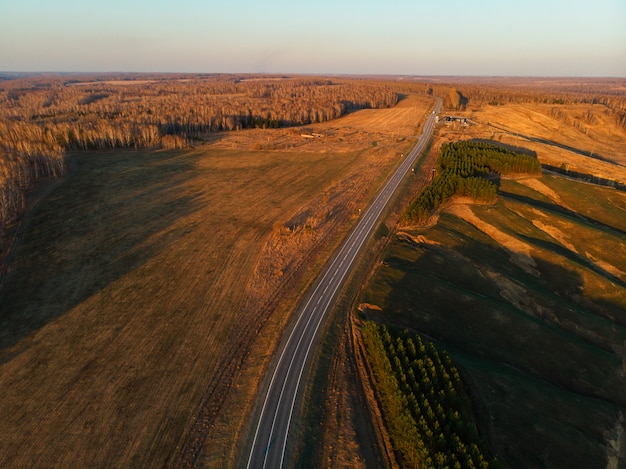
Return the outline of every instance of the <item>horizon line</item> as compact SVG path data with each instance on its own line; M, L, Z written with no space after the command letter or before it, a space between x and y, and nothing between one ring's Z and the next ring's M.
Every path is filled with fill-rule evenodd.
M14 75L21 77L40 75L161 75L249 75L274 76L278 75L297 76L311 76L330 77L334 76L345 77L385 77L408 78L511 78L542 79L626 79L626 76L614 75L521 75L513 74L509 75L503 74L420 74L398 73L374 73L322 72L288 72L284 71L268 72L240 71L235 72L231 71L194 72L188 71L120 71L113 70L107 71L78 71L44 70L31 71L17 70L0 70L0 75Z

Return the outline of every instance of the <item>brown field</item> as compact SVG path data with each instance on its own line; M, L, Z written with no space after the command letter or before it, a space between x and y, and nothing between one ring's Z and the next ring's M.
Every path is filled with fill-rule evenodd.
M558 167L565 164L568 169L621 182L626 181L626 129L617 126L612 118L606 114L604 105L568 104L561 105L551 104L530 104L510 104L499 106L485 105L473 108L470 106L467 111L451 113L469 117L475 124L464 128L453 124L441 131L441 135L449 141L467 138L483 138L492 139L516 146L520 146L535 151L542 163Z
M327 151L350 151L356 148L368 148L382 144L387 145L391 142L405 146L410 145L414 136L419 133L424 115L433 106L433 99L422 96L411 94L403 97L397 105L390 109L366 109L353 112L336 119L322 123L269 131L262 129L252 129L244 131L222 133L218 135L207 135L206 139L212 148L241 148L275 150L288 150L320 152ZM302 137L308 134L314 138Z
M408 97L397 111L357 111L344 118L354 130L345 130L342 120L309 126L312 132L328 134L317 141L307 141L290 130L250 130L217 135L216 140L187 151L137 151L91 152L72 155L73 172L26 216L11 268L0 293L0 319L0 467L179 467L199 465L222 467L233 466L260 378L293 305L332 246L408 145L426 105L423 99ZM285 142L285 151L251 150L251 143L260 140Z

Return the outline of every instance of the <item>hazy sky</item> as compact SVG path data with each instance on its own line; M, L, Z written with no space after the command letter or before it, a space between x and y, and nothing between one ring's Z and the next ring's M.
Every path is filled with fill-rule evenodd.
M626 0L343 0L318 0L307 2L287 0L0 0L0 71L68 71L241 72L447 75L588 76L626 76Z

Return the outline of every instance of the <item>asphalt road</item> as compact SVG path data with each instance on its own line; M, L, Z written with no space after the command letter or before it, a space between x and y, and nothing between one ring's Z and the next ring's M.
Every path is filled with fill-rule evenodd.
M280 356L274 368L268 371L273 374L265 397L247 462L247 469L268 468L282 468L285 463L289 432L295 404L302 382L307 361L320 329L324 316L333 303L337 293L353 267L357 257L376 227L380 217L397 189L406 175L416 162L417 158L428 142L432 133L436 113L440 111L441 101L438 97L435 109L427 118L423 133L414 147L376 196L347 237L329 261L297 310L297 321L283 347L279 350Z

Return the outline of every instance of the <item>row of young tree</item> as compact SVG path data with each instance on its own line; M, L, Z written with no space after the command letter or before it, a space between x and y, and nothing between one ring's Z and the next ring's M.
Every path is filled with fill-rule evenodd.
M421 224L427 222L433 214L441 205L455 196L467 197L477 202L492 203L497 199L497 186L491 179L495 176L505 176L515 174L541 174L541 165L536 157L516 152L500 146L482 142L463 141L442 145L436 175L430 185L424 188L410 204L403 216L403 223L408 224Z
M267 128L315 123L337 118L351 109L389 107L397 102L398 96L386 85L356 80L339 82L314 78L204 76L179 77L165 76L147 76L135 81L113 76L101 81L96 77L84 82L87 77L33 77L0 82L0 238L6 225L14 220L24 208L24 192L38 179L61 176L65 171L64 152L115 149L181 148L211 132L236 130L251 127Z
M500 466L489 454L480 438L474 421L471 402L466 393L459 374L447 352L438 350L432 342L425 343L420 337L407 331L400 332L370 321L363 324L362 335L368 361L373 372L386 423L395 451L399 454L403 467L436 468L479 468L486 469Z
M535 155L525 154L511 150L506 147L485 142L473 141L461 141L442 145L438 164L440 173L451 172L463 177L476 176L487 177L495 173L505 176L515 174L541 174L541 164Z

